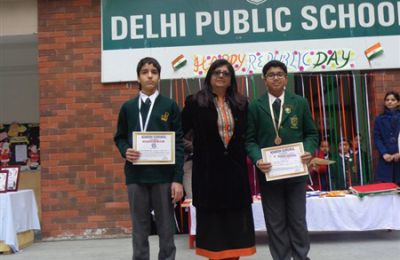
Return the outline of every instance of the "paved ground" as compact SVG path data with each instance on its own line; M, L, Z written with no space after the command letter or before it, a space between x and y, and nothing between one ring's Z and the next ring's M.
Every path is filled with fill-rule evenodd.
M310 258L313 260L345 260L349 259L364 260L396 260L400 259L400 231L367 231L362 232L315 232L311 233L311 245ZM74 260L127 260L131 259L131 245L129 237L122 239L77 240L71 241L41 242L36 242L31 246L13 255L0 255L2 260ZM195 251L188 248L187 235L176 235L177 256L176 260L201 259L205 259L195 255ZM267 260L272 259L268 251L267 238L265 232L257 232L257 253L253 256L242 259L254 260L259 259ZM158 236L151 236L150 239L152 254L150 259L157 259L158 241Z

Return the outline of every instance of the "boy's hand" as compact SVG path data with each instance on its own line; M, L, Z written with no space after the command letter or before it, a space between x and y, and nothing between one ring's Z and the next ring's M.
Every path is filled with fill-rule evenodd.
M175 203L181 200L183 196L183 188L182 184L177 182L173 182L171 185L171 193L172 203Z
M269 163L263 162L263 160L261 159L256 162L256 166L264 173L265 173L269 172L272 166L271 163L267 162Z
M140 158L140 152L136 150L135 150L132 148L128 148L126 152L126 153L125 157L128 161L133 163L134 162Z
M307 164L308 165L312 158L312 157L311 153L307 152L305 152L302 156L301 154L301 159L303 164Z

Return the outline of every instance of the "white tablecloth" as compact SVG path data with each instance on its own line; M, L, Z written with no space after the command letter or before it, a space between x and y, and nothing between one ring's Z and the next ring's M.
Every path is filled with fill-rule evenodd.
M38 210L34 194L32 190L21 190L16 192L0 193L0 240L9 246L15 252L19 250L17 237L17 233L32 230L40 230L40 224L38 216Z
M309 231L361 231L387 229L400 230L400 194L389 194L383 195L367 196L363 198L359 198L353 195L347 195L344 197L324 197L326 198L313 197L307 198L307 222ZM263 212L261 202L257 201L252 204L254 222L256 231L266 230ZM195 209L192 205L190 208L191 218L191 226L190 235L196 235L196 214Z

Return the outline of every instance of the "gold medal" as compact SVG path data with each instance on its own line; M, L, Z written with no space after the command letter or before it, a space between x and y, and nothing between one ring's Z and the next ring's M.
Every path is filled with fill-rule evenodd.
M274 142L276 145L280 145L282 143L282 139L278 136L277 135L274 141Z

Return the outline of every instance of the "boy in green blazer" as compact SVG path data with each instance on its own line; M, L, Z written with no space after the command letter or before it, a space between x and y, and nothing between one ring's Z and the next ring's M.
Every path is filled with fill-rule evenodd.
M302 162L308 164L318 144L318 133L312 118L307 101L303 97L284 91L288 80L286 65L279 61L274 60L267 63L263 68L263 76L268 92L259 98L253 101L248 110L248 126L246 136L246 149L249 156L256 165L259 178L263 209L269 238L269 246L271 254L274 260L284 260L293 258L297 260L308 259L309 240L306 222L306 184L307 176L303 176L270 181L266 182L265 173L270 171L272 167L271 163L262 162L261 148L300 142L303 142L305 152L301 157Z
M183 195L182 179L183 175L183 135L179 108L173 100L160 95L157 89L160 79L161 65L153 58L148 57L142 59L137 66L137 75L141 90L138 97L129 100L122 105L118 118L117 129L114 139L121 155L125 160L125 173L133 230L132 229L133 260L144 259L150 259L148 237L151 231L151 211L154 210L157 230L160 239L160 247L158 259L175 259L176 249L173 236L175 232L173 204L180 201ZM134 164L141 156L140 152L132 148L132 131L175 131L175 165L138 165Z

